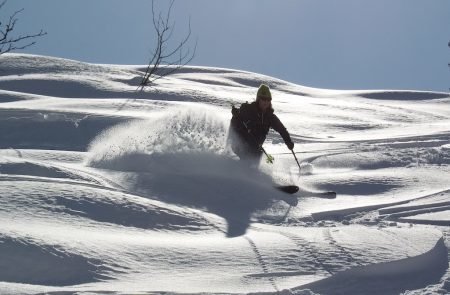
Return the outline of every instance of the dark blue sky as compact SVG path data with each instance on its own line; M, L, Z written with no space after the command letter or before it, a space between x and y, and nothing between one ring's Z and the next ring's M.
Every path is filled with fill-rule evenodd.
M172 11L172 20L177 24L172 40L179 41L184 36L190 16L194 40L198 39L197 54L191 65L233 68L266 74L310 87L342 89L406 89L447 91L450 86L450 71L447 65L450 61L450 49L446 46L450 39L450 0L340 0L177 0ZM16 31L25 33L45 29L49 34L38 40L38 44L24 52L55 56L97 63L128 64L147 64L154 41L150 0L9 0L0 13L1 20L19 8L26 8L21 15ZM167 9L169 0L156 0L157 10Z

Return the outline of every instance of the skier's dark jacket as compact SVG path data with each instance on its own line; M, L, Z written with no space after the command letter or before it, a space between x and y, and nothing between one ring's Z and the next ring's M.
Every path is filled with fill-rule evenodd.
M273 108L271 107L264 113L261 111L256 102L250 103L243 103L239 109L233 107L232 112L231 127L237 134L243 143L252 149L258 150L265 140L270 128L272 128L280 134L287 145L292 143L290 136L285 127L275 114Z

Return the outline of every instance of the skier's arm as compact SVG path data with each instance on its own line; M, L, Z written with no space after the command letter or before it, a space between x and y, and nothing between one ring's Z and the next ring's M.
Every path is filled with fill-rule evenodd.
M249 112L247 103L243 103L240 107L239 109L234 107L233 105L232 110L232 112L233 118L236 123L236 125L239 125L240 129L244 128L247 134L249 131L247 128L248 121L249 116L248 114Z
M236 132L245 138L248 137L249 129L248 131L247 124L248 112L247 103L246 105L245 103L241 105L239 109L234 107L233 105L232 110L232 118L231 122Z
M271 127L280 134L288 148L291 150L294 148L294 143L293 143L289 134L285 127L279 119L274 113L273 116L271 123Z

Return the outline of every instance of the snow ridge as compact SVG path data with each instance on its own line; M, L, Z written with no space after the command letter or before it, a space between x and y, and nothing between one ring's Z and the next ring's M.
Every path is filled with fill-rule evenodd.
M160 80L150 89L136 91L144 66L97 65L50 57L16 54L5 54L0 56L0 271L0 294L153 294L157 293L282 294L445 294L450 292L449 253L449 148L450 98L448 94L422 91L372 90L344 91L310 88L262 75L230 69L186 67L176 74ZM300 169L278 134L271 132L264 146L275 158L273 166L262 162L259 171L241 164L226 146L231 105L254 100L255 88L262 82L271 86L276 113L291 133L300 163ZM282 199L284 195L272 187L280 183L300 185L298 207L289 207ZM333 200L316 199L313 192L335 189L339 195Z

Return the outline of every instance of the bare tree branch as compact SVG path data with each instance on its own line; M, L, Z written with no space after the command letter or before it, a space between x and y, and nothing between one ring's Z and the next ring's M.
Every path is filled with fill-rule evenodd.
M5 24L0 21L0 55L9 52L24 49L33 45L36 43L35 38L45 36L47 33L42 30L41 29L38 33L26 35L13 36L11 35L14 30L18 20L17 16L25 9L21 9L14 12L9 18L8 22ZM0 5L0 10L6 4L7 0L4 0Z
M190 40L192 32L191 29L191 22L189 18L188 32L181 42L171 50L169 50L169 42L172 38L175 26L175 22L171 23L170 19L172 10L175 0L171 0L169 6L167 13L164 19L161 12L156 16L154 5L154 0L152 0L152 10L153 26L156 33L156 45L145 73L138 89L143 90L144 87L151 86L154 82L175 72L193 60L197 47L197 42L196 40L194 48L191 52L190 48L186 49Z
M0 9L2 9L2 8L5 4L7 1L8 0L4 0L0 5Z

